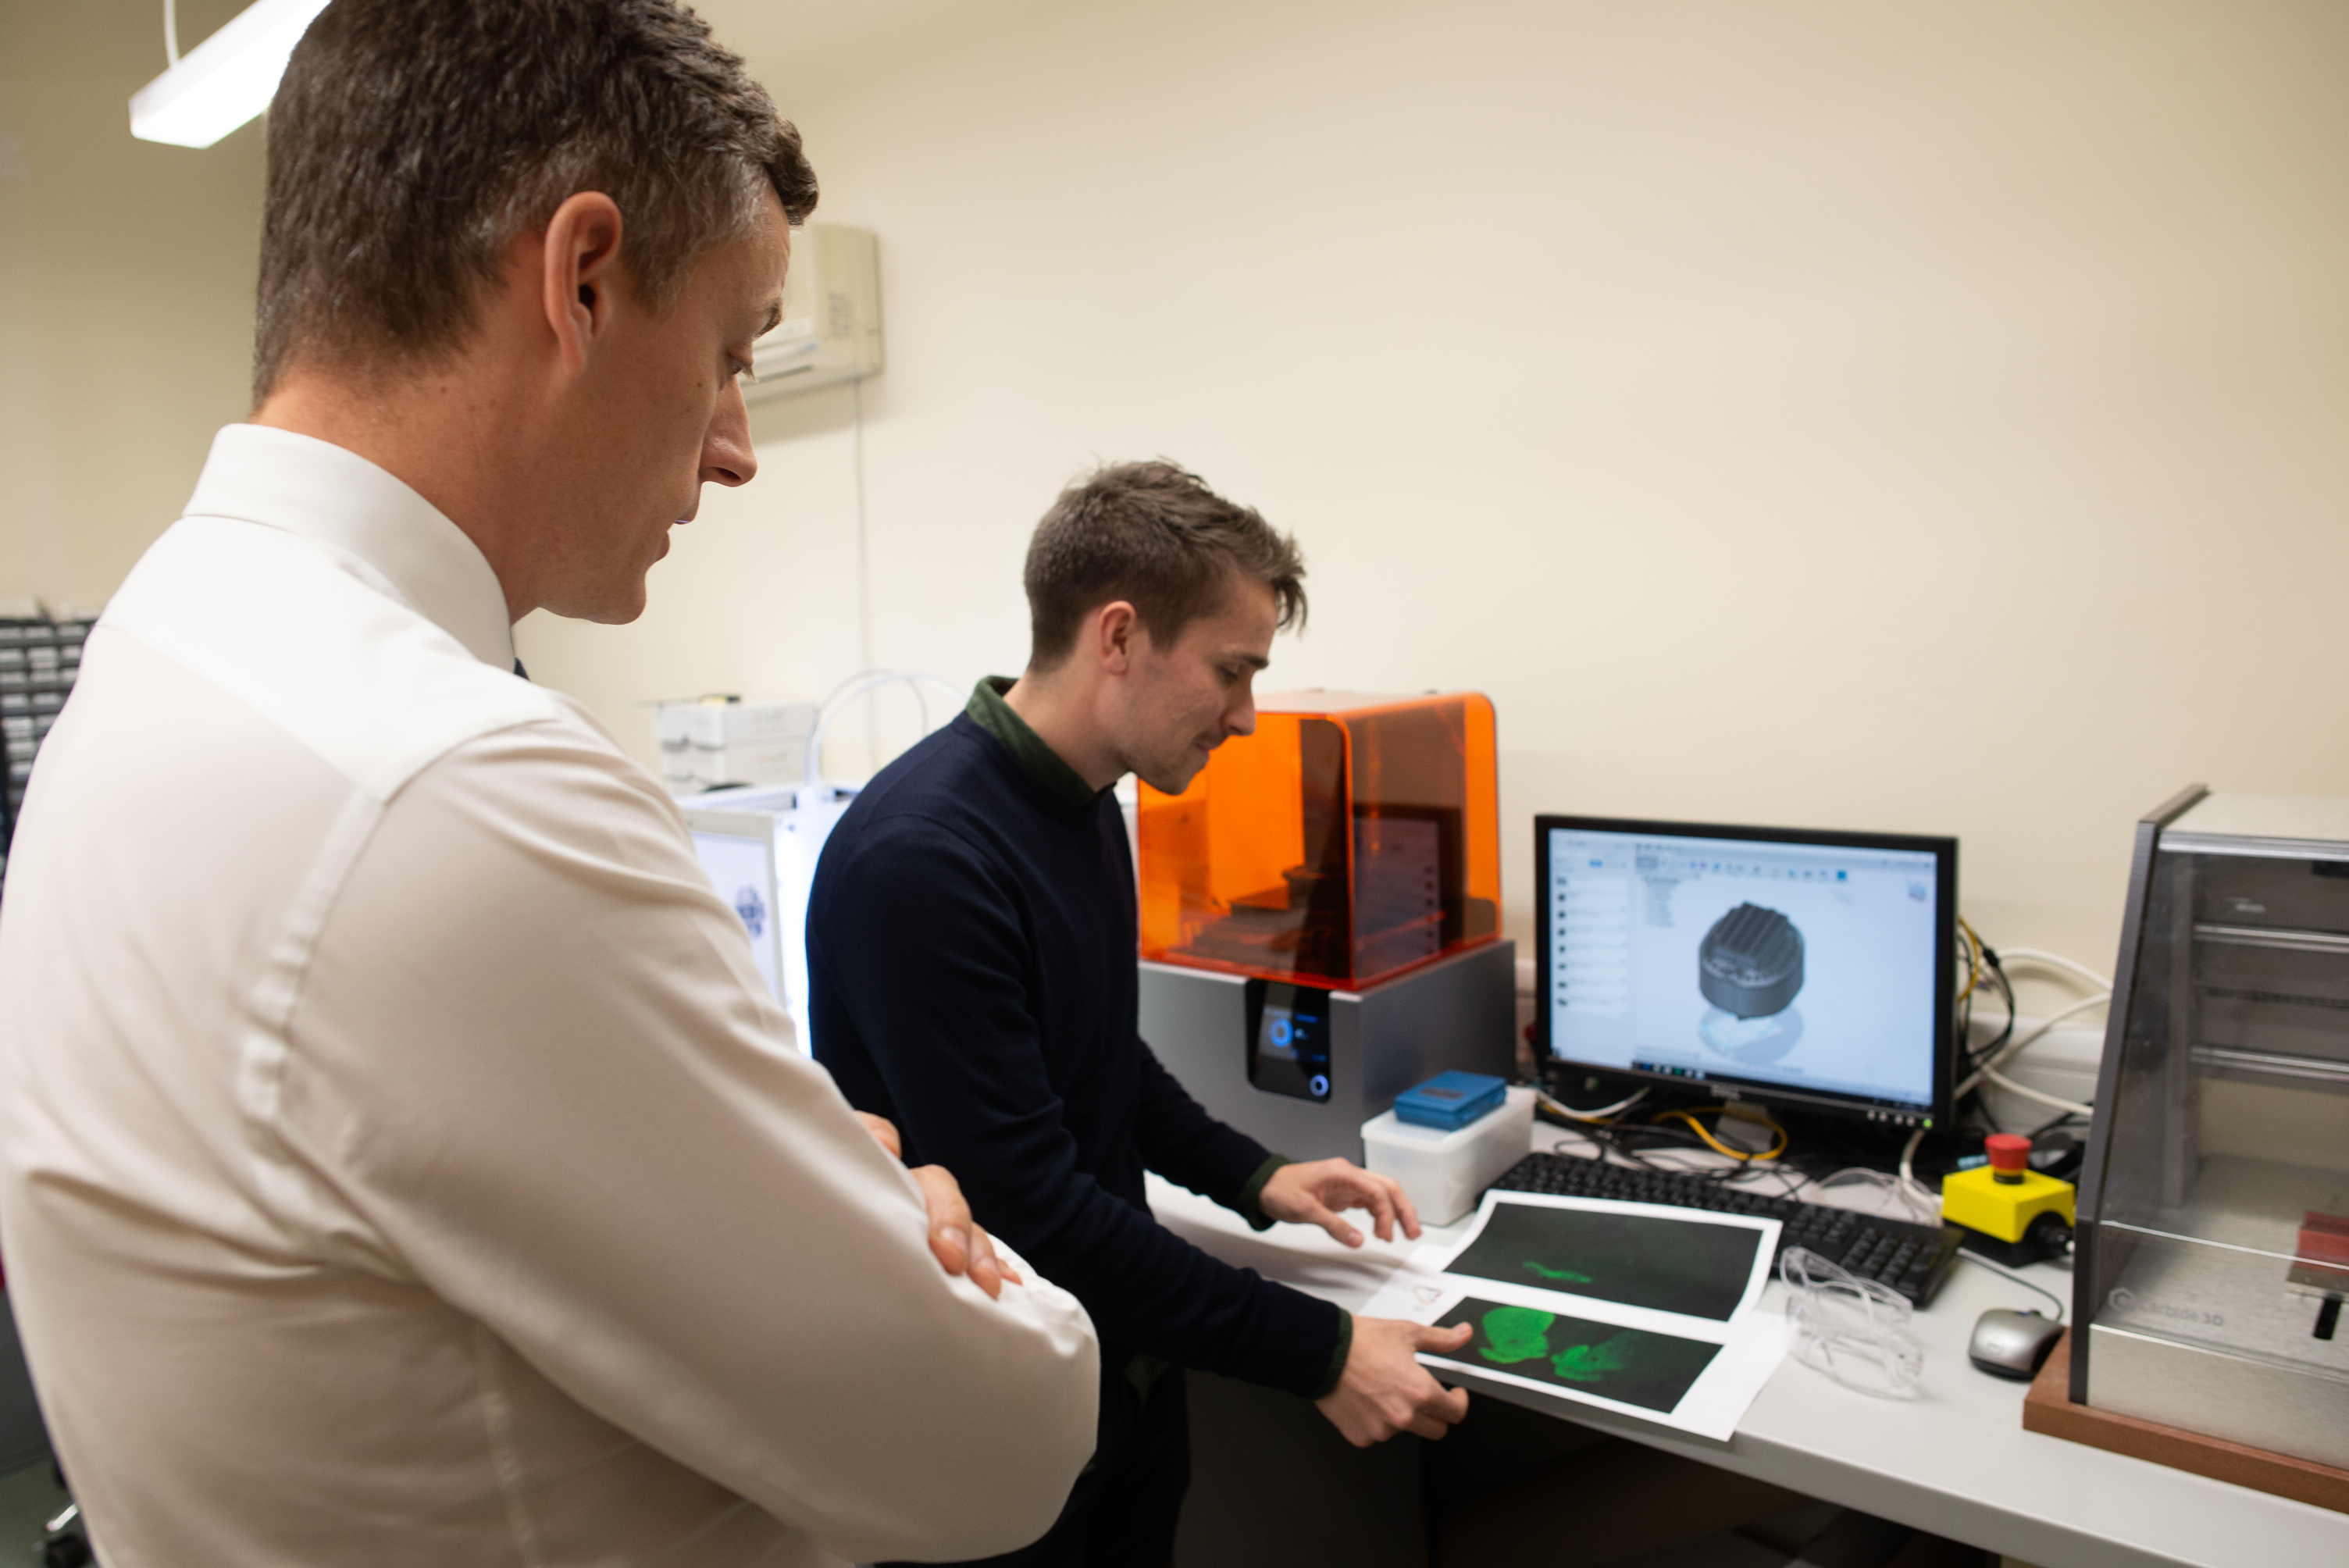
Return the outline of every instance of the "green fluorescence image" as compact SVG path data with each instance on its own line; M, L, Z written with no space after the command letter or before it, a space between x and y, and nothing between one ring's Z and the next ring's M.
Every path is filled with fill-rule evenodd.
M1502 1305L1486 1313L1479 1325L1484 1344L1478 1352L1485 1359L1504 1365L1547 1357L1549 1351L1547 1332L1556 1319L1555 1314L1526 1308Z
M1568 1289L1577 1295L1725 1322L1744 1296L1760 1246L1760 1232L1751 1227L1697 1220L1506 1202L1498 1204L1476 1239L1448 1265L1448 1273L1525 1285Z
M1564 1380L1580 1383L1601 1383L1611 1374L1626 1371L1633 1365L1634 1349L1628 1330L1596 1344L1575 1345L1556 1354L1550 1360L1555 1373Z
M1469 1299L1462 1302L1436 1326L1471 1325L1475 1332L1462 1357L1509 1368L1513 1375L1578 1390L1619 1403L1665 1413L1672 1411L1719 1352L1719 1346L1673 1336L1627 1328L1536 1310Z

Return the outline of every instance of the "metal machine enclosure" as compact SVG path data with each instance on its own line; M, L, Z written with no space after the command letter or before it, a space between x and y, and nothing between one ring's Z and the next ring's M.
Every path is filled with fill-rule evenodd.
M1230 973L1144 961L1140 965L1139 1031L1163 1064L1210 1113L1291 1159L1364 1158L1361 1125L1387 1110L1400 1091L1451 1068L1514 1078L1515 944L1490 942L1356 991L1304 989L1300 998L1327 999L1327 1090L1321 1097L1259 1088L1251 1077L1250 1057L1267 981Z
M2158 809L2139 825L2092 1137L2079 1196L2075 1314L2069 1397L2075 1402L2333 1466L2349 1467L2349 1329L2339 1323L2349 1284L2349 800L2212 794L2196 786Z

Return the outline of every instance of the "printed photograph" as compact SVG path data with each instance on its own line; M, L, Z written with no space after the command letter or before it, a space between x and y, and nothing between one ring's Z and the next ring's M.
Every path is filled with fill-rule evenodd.
M1438 1327L1471 1324L1475 1333L1466 1346L1446 1358L1468 1367L1483 1367L1664 1414L1671 1413L1722 1348L1708 1343L1469 1298L1443 1317Z
M1726 1322L1745 1294L1761 1236L1752 1227L1503 1202L1471 1244L1448 1265L1447 1273L1575 1294L1643 1307Z

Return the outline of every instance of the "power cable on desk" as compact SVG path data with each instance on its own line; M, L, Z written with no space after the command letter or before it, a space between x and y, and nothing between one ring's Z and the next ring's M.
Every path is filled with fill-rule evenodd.
M1902 1193L1915 1195L1931 1202L1935 1209L1939 1209L1939 1197L1914 1174L1914 1158L1929 1130L1920 1127L1915 1130L1904 1144L1899 1161L1898 1179Z
M1687 1178L1766 1197L1793 1197L1807 1179L1802 1171L1774 1161L1766 1163L1742 1162L1724 1166L1684 1164L1650 1158L1650 1154L1713 1153L1693 1133L1682 1128L1645 1123L1619 1123L1605 1125L1578 1124L1560 1129L1588 1147L1599 1160L1613 1154L1629 1166L1665 1175ZM1773 1177L1778 1184L1775 1192L1764 1183Z
M1566 1129L1604 1154L1612 1153L1632 1165L1667 1174L1682 1175L1711 1181L1725 1181L1744 1173L1746 1167L1693 1168L1661 1163L1647 1157L1650 1152L1683 1150L1693 1151L1703 1147L1696 1137L1683 1129L1649 1123L1583 1122Z
M1760 1119L1776 1134L1776 1141L1769 1150L1756 1153L1732 1149L1704 1127L1692 1111L1686 1109L1674 1109L1661 1112L1651 1119L1651 1123L1671 1120L1685 1122L1702 1142L1715 1152L1744 1164L1773 1161L1786 1151L1790 1140L1785 1128L1766 1118Z
M1956 1254L1960 1259L2000 1275L2035 1293L2054 1305L2054 1322L2063 1323L2065 1317L2065 1304L2056 1295L2025 1277L2017 1272L1984 1258L1961 1246Z
M1899 1176L1857 1165L1837 1171L1813 1183L1816 1191L1823 1191L1838 1185L1855 1182L1875 1187L1885 1195L1897 1200L1913 1222L1939 1224L1940 1206L1913 1177L1904 1183Z

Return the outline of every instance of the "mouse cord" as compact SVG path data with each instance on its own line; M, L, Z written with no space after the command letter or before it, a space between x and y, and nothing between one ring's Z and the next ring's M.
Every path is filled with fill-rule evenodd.
M1959 1258L2002 1276L2034 1292L2055 1306L2054 1321L2061 1325L2065 1319L2064 1304L2057 1295L2014 1271L1961 1248L1956 1254Z

